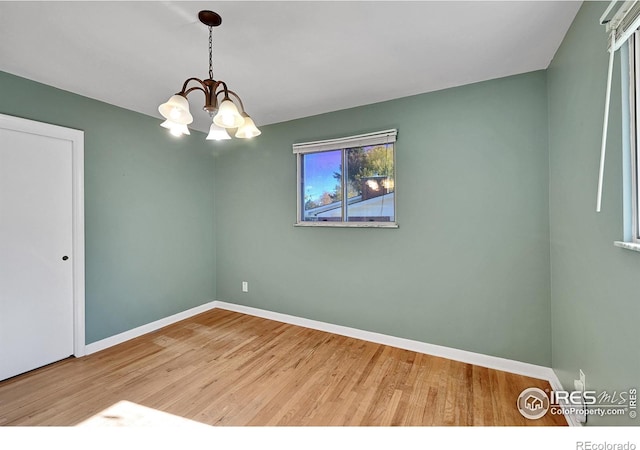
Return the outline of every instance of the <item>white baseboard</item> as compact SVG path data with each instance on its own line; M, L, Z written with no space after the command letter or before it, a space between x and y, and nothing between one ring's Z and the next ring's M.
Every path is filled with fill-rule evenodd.
M555 375L551 368L513 360L466 351L378 333L303 318L236 304L219 301L215 301L215 307L309 328L364 340L417 352L445 358L492 369L500 370L540 379L548 380Z
M215 308L217 302L213 301L153 322L127 331L98 341L85 346L85 354L88 355L105 349L157 330L161 328L209 310Z

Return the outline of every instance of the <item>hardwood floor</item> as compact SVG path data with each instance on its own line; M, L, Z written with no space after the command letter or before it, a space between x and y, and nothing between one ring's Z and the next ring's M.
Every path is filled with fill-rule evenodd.
M440 358L219 309L215 309L108 349L79 359L71 358L5 381L0 382L0 425L40 426L45 425L75 425L121 400L125 400L212 425L362 426L417 425L567 425L564 417L548 414L540 420L527 420L516 410L516 400L522 390L529 387L551 388L545 381Z

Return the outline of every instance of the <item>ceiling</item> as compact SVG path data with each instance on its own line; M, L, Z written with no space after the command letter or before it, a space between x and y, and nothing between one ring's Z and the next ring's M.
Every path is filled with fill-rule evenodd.
M213 42L214 79L225 81L242 99L246 108L258 126L386 100L547 68L582 2L576 1L339 1L129 2L125 1L103 2L12 2L0 1L0 70L159 118L157 106L182 88L182 83L189 77L208 78L208 28L197 20L198 10L212 9L222 15L222 25L214 29ZM205 99L196 91L189 96L195 129L207 131L211 120L201 108Z

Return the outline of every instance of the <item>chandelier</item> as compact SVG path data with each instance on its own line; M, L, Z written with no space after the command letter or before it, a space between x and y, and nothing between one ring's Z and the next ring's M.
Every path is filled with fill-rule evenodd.
M200 91L204 94L205 102L203 109L213 118L207 140L218 140L231 139L231 134L238 138L250 138L262 134L245 110L242 101L238 95L229 89L224 81L217 81L213 79L212 51L212 30L221 24L222 20L220 15L212 11L204 10L198 13L199 20L209 28L209 78L204 80L196 78L190 78L185 81L181 91L170 97L168 101L159 106L159 112L166 120L160 125L168 129L173 136L190 135L187 125L193 122L193 117L190 112L187 97L191 92Z

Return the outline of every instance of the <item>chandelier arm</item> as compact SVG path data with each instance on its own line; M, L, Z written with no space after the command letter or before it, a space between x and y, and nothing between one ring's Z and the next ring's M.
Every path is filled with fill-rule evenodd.
M218 97L220 93L224 93L225 95L223 99L224 100L228 99L228 95L229 91L227 86L225 82L223 81L217 81L214 87L214 91L218 89L218 87L222 86L222 90L215 92L215 97L217 98Z
M193 77L186 80L183 84L183 86L181 92L177 95L182 95L186 97L187 94L195 89L199 89L206 93L207 87L205 83L201 80L197 78ZM188 90L187 91L187 86L191 81L195 81L201 85L199 86L193 87Z
M216 86L220 83L212 79L202 80L194 77L186 80L183 86L183 88L179 95L186 97L192 92L196 90L201 91L205 97L205 104L204 109L210 112L217 110L217 100L214 94ZM200 84L191 87L187 89L187 86L192 80Z
M196 90L202 91L205 95L206 97L207 93L207 92L205 88L198 86L194 86L182 92L181 95L185 96L185 97L192 92Z
M207 108L206 107L209 103L209 93L207 90L206 86L204 87L197 86L193 86L186 90L187 91L182 91L181 95L183 95L186 99L187 95L188 95L194 91L199 91L203 93L204 94L205 104L205 109Z

